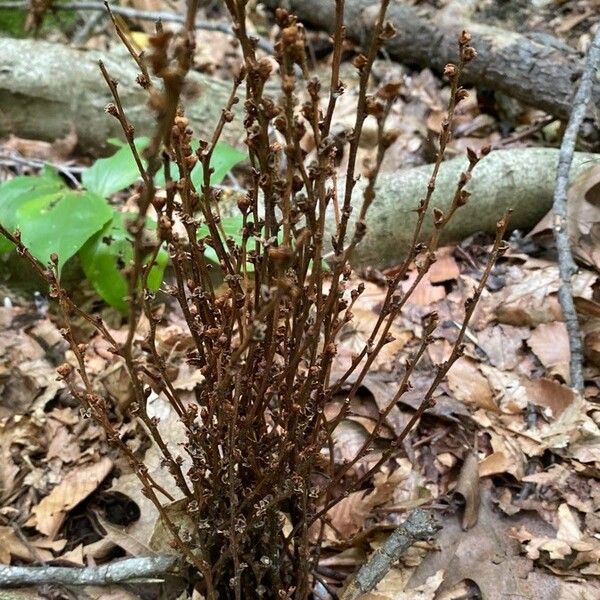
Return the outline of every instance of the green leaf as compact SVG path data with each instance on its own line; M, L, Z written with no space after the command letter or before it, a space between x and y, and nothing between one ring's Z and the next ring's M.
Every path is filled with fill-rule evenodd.
M22 176L16 177L0 185L0 222L8 231L12 232L18 227L17 214L18 209L35 199L67 189L61 177L53 169L46 167L40 176ZM13 249L13 243L0 235L0 253Z
M243 224L243 219L241 215L239 216L223 217L221 220L221 227L227 237L233 238L237 244L241 244L243 240L242 232L241 231ZM201 224L198 228L197 233L198 239L210 235L209 227L205 224Z
M211 176L210 181L211 185L218 185L222 183L226 175L234 166L247 158L246 154L224 143L217 143L211 159L211 166L214 170ZM203 184L203 169L201 164L197 163L192 172L192 181L197 189L200 190ZM155 179L157 185L161 187L165 185L164 170L161 168ZM180 177L178 167L174 166L172 175L175 180ZM190 144L195 153L199 145L198 141L194 141Z
M140 178L139 170L129 145L121 145L115 154L105 159L99 159L89 168L82 173L82 184L89 190L101 196L106 197L131 185ZM135 139L135 146L140 153L151 143L145 136Z
M64 188L30 200L19 207L16 213L17 224L21 231L21 239L35 257L43 263L47 263L52 253L57 253L59 260L58 266L59 270L84 244L96 232L112 217L112 210L104 198L90 192L79 192Z
M112 219L95 235L89 240L81 250L79 254L82 266L86 275L100 296L109 304L124 313L128 311L127 297L129 292L127 281L121 270L132 261L133 253L131 236L127 230L127 221L136 217L131 213L123 213L115 212ZM156 291L160 286L168 259L168 253L162 247L158 254L156 262L149 273L148 284L151 290ZM149 229L156 229L156 223L148 218L146 224Z
M222 183L226 175L234 166L247 158L246 154L240 151L235 148L223 143L218 143L216 146L212 156L210 165L213 170L210 180L211 185L218 185ZM192 172L192 180L197 189L201 188L203 181L203 172L202 165L198 164Z

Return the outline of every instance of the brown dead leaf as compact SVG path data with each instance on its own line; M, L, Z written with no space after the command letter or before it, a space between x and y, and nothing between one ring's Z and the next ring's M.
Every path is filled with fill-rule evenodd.
M507 473L512 474L518 481L523 478L527 461L526 457L512 435L500 435L496 432L492 430L487 430L490 437L490 442L493 452L484 459L479 465L479 473L480 477L484 477L497 474Z
M428 279L432 284L436 284L457 279L460 275L460 270L456 261L453 255L454 249L453 247L444 247L436 252L436 261L433 263L428 272Z
M36 527L38 531L47 535L52 538L56 536L68 512L92 493L111 471L113 466L112 460L107 457L103 457L97 462L85 467L74 468L37 506L32 509L32 516L27 524Z
M355 458L361 448L369 435L366 429L360 423L347 419L343 419L335 429L332 436L334 444L334 454L336 462L350 461Z
M426 307L445 298L446 294L445 288L441 285L433 285L427 273L417 285L408 300L408 304ZM407 293L418 276L416 271L412 271L404 282L402 282L402 292Z
M12 557L27 561L40 560L46 562L53 559L53 555L50 551L40 548L36 548L29 544L26 544L15 532L11 527L4 526L0 526L0 563L9 565Z
M529 558L536 559L540 558L542 552L547 552L551 560L562 560L574 553L582 553L583 557L588 557L595 561L599 558L592 551L596 550L596 553L600 551L600 540L583 534L572 510L565 504L561 504L557 512L558 528L555 537L547 536L537 536L528 532L524 526L513 533L514 537L524 544Z
M445 573L441 570L431 576L421 585L414 588L406 589L408 578L400 569L391 569L373 591L361 596L361 600L434 600L436 593L443 581Z
M516 327L508 325L499 325L487 328L477 333L477 340L478 344L485 352L493 366L502 370L507 370L516 368L522 358L522 347L523 341L529 337L529 329L522 327Z
M159 515L155 505L142 492L142 487L136 474L131 472L122 475L114 481L111 490L121 492L135 502L140 510L140 519L125 527L110 524L106 527L108 539L134 555L147 553ZM149 416L159 418L158 430L161 436L169 446L174 457L181 457L182 470L185 474L190 468L190 459L183 447L186 437L185 428L168 402L164 398L152 393L148 399L147 408ZM143 461L154 481L173 496L176 501L182 498L182 493L176 485L172 476L162 463L163 458L160 449L153 442L144 455Z
M338 353L336 357L336 369L344 371L350 364L354 355L359 354L365 347L372 331L378 319L378 313L363 303L357 303L352 311L354 318L343 326L338 341ZM391 327L390 332L394 339L383 347L381 351L373 362L372 370L391 370L400 352L415 335L410 331L395 325ZM381 291L379 296L383 298Z
M576 396L572 389L555 381L550 379L543 378L538 380L523 381L529 401L538 406L545 408L549 412L549 416L555 418L559 417L568 406L574 401Z
M471 580L476 584L485 600L505 600L509 598L517 598L543 600L557 600L561 582L555 577L542 576L533 570L532 561L521 556L521 546L508 535L512 523L493 510L489 490L484 487L478 522L471 530L464 531L456 519L447 518L443 520L443 530L435 537L439 552L429 553L417 568L409 583L412 587L422 585L438 571L443 570L445 579L439 589L440 595L464 580ZM515 516L513 522L526 524L539 533L552 531L550 527L533 515Z
M465 502L465 507L462 520L462 525L463 529L468 530L475 526L477 522L480 503L479 474L479 465L477 457L474 453L469 452L466 457L460 472L459 478L454 491L462 496Z
M451 390L456 399L460 400L472 406L480 407L492 411L498 411L498 407L494 399L493 391L487 380L481 373L476 362L474 360L464 357L460 357L454 364L448 373L448 383Z
M402 469L398 469L390 475L383 473L378 473L374 479L374 488L371 492L361 491L354 492L340 501L327 513L328 525L326 533L327 537L333 541L348 540L363 528L366 520L375 508L388 502L393 498L395 489L400 482L407 476Z
M556 321L554 322L540 324L532 331L527 343L539 360L550 373L555 373L562 376L564 380L568 380L569 368L570 352L568 336L565 323Z

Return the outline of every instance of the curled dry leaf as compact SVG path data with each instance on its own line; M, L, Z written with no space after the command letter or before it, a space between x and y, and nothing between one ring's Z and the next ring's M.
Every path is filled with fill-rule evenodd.
M469 452L466 457L463 465L454 491L465 499L465 506L462 521L462 527L466 530L471 529L477 522L480 503L480 488L479 463L477 457L474 453Z
M600 270L600 165L595 165L583 172L572 182L568 192L568 227L571 246L576 257L588 265ZM551 210L536 226L528 235L533 236L539 236L552 229L554 222L554 214Z

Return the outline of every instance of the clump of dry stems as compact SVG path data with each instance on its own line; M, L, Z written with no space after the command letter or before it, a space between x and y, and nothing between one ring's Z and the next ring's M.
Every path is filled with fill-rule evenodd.
M450 134L455 106L467 93L457 85L464 64L476 56L466 32L459 37L459 61L444 70L452 85L448 115L439 138L439 152L430 181L418 208L418 222L405 261L390 280L379 317L366 344L340 379L332 380L331 373L339 330L352 319L353 305L364 289L350 286L352 252L365 234L367 209L376 199L375 185L384 153L395 137L384 128L385 120L401 89L400 82L389 82L372 94L369 90L370 70L383 42L395 34L384 18L389 0L382 0L369 48L354 59L360 82L354 127L347 136L347 170L340 174L336 165L337 145L331 133L336 101L344 91L339 75L344 35L344 0L337 0L331 80L325 85L310 76L306 66L304 28L283 9L276 13L281 32L275 51L280 70L274 75L271 59L256 56L256 42L245 29L245 0L225 0L245 59L211 140L201 140L198 152L191 151L192 132L179 96L193 61L196 2L189 0L186 27L176 36L158 26L147 58L140 57L116 27L140 68L138 83L149 92L149 109L157 112L157 128L144 162L134 146L134 134L115 82L102 64L101 69L114 98L106 111L119 120L141 173L137 218L129 224L135 259L125 267L131 297L127 339L119 344L100 318L80 310L60 284L55 259L47 266L37 265L63 310L64 332L77 364L60 366L58 373L138 474L143 491L158 509L173 546L193 568L193 584L207 598L310 598L327 511L352 491L361 488L377 470L402 450L402 441L432 401L433 392L462 351L465 329L495 261L503 251L504 220L499 223L497 238L474 296L466 303L464 323L448 361L438 366L433 382L403 433L389 445L375 465L358 478L352 467L369 452L389 412L410 385L411 375L431 340L437 322L435 313L428 318L419 349L408 358L394 398L379 416L373 431L352 460L336 466L333 456L333 430L348 414L349 406L378 353L391 340L390 327L434 261L442 229L469 197L464 188L480 156L469 151L469 166L460 177L451 207L444 213L429 204ZM139 418L160 450L193 526L184 528L168 509L174 495L160 486L117 431L109 399L99 394L86 368L86 343L74 338L73 315L87 319L125 365L135 397L130 414ZM184 402L173 385L155 337L162 322L154 295L147 290L146 279L161 244L168 247L176 282L164 287L181 308L194 347L186 359L204 378L195 388L196 402ZM232 119L240 85L245 87L244 120L252 183L237 204L243 220L241 245L226 237L219 218L219 191L210 185L211 156L224 128ZM147 400L153 390L167 400L186 429L188 467L160 435L157 418L148 415ZM378 122L378 157L365 173L368 182L360 199L353 192L357 178L357 152L363 124L369 114ZM217 292L204 251L209 245L218 254L226 290ZM149 257L143 224L151 209L158 217L157 239ZM327 421L323 408L348 386L343 409ZM308 165L300 141L309 131L318 152ZM157 194L153 179L161 164L166 168L166 195ZM407 294L399 289L411 264L416 264L418 275ZM136 342L136 328L143 315L150 322L150 331L142 344ZM189 174L201 162L205 179L200 189L194 187ZM19 252L34 262L17 233L3 232L17 244ZM423 242L421 232L426 217L434 220L433 234ZM332 240L325 239L326 221L334 219L337 227ZM198 239L199 224L206 224L211 235ZM308 101L298 106L297 92L306 89ZM267 84L273 77L280 83L275 94ZM324 271L324 256L329 255L330 272ZM172 179L176 163L181 178Z

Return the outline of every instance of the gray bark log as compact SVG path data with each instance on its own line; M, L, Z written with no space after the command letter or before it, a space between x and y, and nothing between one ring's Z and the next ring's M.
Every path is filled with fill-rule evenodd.
M0 138L13 134L20 137L53 141L67 135L72 125L77 133L79 150L92 155L107 153L109 146L106 139L113 137L124 138L118 121L104 112L104 108L112 99L98 68L98 59L104 61L110 74L119 82L119 89L126 113L139 135L151 135L155 126L153 112L147 109L147 94L135 81L138 71L131 58L124 52L104 52L92 50L78 50L64 45L28 39L0 38ZM187 113L196 135L202 138L210 137L231 90L231 84L197 73L190 73L184 97ZM237 118L225 128L222 140L238 146L243 135L241 119ZM235 109L239 117L241 111L239 103Z
M583 64L578 54L553 36L523 35L496 27L472 22L460 16L445 18L427 18L415 7L392 3L386 14L397 30L397 35L384 45L391 57L400 61L442 71L445 64L457 61L457 36L464 29L471 33L478 56L467 67L462 81L499 91L564 120L568 120L574 89L573 80L583 72ZM334 2L319 0L262 0L270 8L281 6L291 9L304 23L330 31L334 23ZM346 20L347 36L363 44L372 30L379 2L371 0L346 0ZM600 83L596 80L592 97L597 105L600 100Z
M53 566L34 567L0 566L0 587L36 586L46 584L81 585L105 585L130 581L155 580L162 577L175 564L176 556L153 556L127 559L113 562L103 566L80 568L52 567Z
M467 205L462 207L444 230L443 242L459 241L478 231L495 232L495 224L508 207L513 209L509 228L529 230L551 209L558 158L558 150L542 148L510 149L493 151L474 168L473 177L466 188L472 194ZM380 268L395 265L405 256L412 238L417 217L415 210L424 195L433 166L428 165L379 176L376 198L367 215L367 234L356 249L353 261L356 266L376 266ZM445 210L452 200L461 171L467 167L467 158L456 158L442 163L431 205ZM571 168L571 180L600 160L600 154L576 153ZM354 212L358 213L364 182L358 182L353 197ZM423 240L432 231L432 221L428 219L423 230ZM334 218L329 220L330 234L334 233Z

